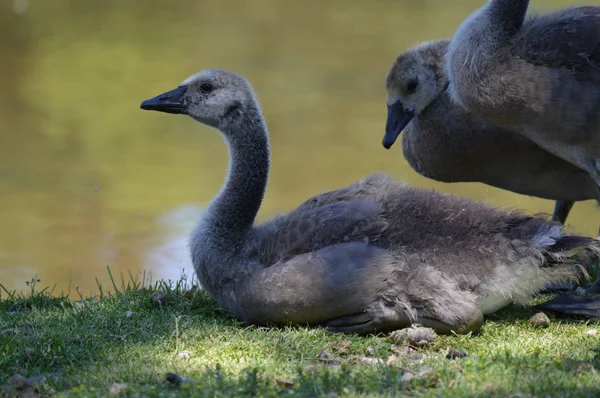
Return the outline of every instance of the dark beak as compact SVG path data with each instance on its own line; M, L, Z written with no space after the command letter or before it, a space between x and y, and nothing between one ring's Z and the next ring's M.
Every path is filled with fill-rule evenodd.
M145 110L151 110L174 114L180 114L184 113L183 97L187 89L187 86L180 86L175 89L162 94L153 98L143 101L140 107Z
M397 101L393 104L388 106L388 115L386 125L386 129L382 144L387 149L391 148L399 135L406 126L411 121L414 116L414 111L405 109L401 101Z

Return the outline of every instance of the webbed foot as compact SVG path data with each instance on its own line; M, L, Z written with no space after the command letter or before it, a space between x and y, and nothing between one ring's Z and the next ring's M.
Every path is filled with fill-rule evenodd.
M574 292L580 285L573 282L565 282L563 283L558 283L552 284L545 286L543 290L538 293L542 295L554 294L558 294Z
M563 294L565 295L560 295L544 303L537 305L537 308L544 310L548 310L560 313L566 315L572 315L599 318L600 316L600 297L584 297L572 294Z
M585 289L579 287L572 292L562 294L550 300L536 306L543 310L548 310L567 315L583 316L596 318L600 318L600 276L597 280Z

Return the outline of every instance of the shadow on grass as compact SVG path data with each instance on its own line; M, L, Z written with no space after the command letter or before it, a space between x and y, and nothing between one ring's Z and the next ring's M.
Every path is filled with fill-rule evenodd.
M49 289L35 291L35 283L30 294L25 296L7 292L8 297L0 301L0 369L0 383L4 383L10 374L21 373L28 376L59 372L65 376L74 375L88 364L109 363L122 352L133 346L158 342L176 342L178 338L175 334L178 321L184 316L193 317L201 322L211 322L215 327L228 328L239 328L239 323L220 308L207 294L196 287L186 289L182 283L168 284L163 282L147 287L133 280L114 293L74 301L65 296L53 297Z

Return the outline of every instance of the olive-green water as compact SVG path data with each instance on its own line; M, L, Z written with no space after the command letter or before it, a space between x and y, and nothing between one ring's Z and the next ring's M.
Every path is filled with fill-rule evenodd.
M140 101L174 87L187 76L207 67L231 68L249 78L257 90L271 133L273 157L271 179L259 219L290 209L319 191L343 186L375 171L383 171L413 184L533 212L552 210L553 202L509 193L480 184L442 184L420 177L406 164L398 144L388 152L380 146L386 116L384 75L397 53L421 41L450 36L462 19L484 2L480 0L252 0L187 1L135 0L0 0L0 281L7 289L26 289L26 281L37 275L42 286L57 283L56 292L77 286L84 295L97 289L95 278L108 287L107 264L115 274L146 270L155 278L179 278L183 270L191 274L186 245L187 236L201 210L219 190L227 169L227 150L219 134L184 117L139 111ZM580 233L595 234L600 223L600 212L591 201L576 204L569 221ZM567 5L569 1L544 1L532 1L536 8L549 9Z

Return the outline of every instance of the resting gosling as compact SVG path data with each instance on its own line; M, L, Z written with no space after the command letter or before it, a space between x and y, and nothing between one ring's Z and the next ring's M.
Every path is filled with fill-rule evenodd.
M254 324L284 324L321 325L334 332L365 333L398 329L417 322L443 332L464 333L480 329L484 316L514 301L525 302L544 285L575 279L580 274L572 260L573 253L598 248L597 242L590 238L564 234L561 224L495 208L467 199L414 188L380 175L370 176L349 187L315 196L293 211L258 225L254 223L264 195L270 166L270 155L267 129L257 100L249 83L237 74L222 70L205 70L185 80L175 89L143 102L141 109L186 115L221 132L229 146L231 161L228 177L223 188L206 210L190 240L192 261L201 284L222 306L246 322Z

